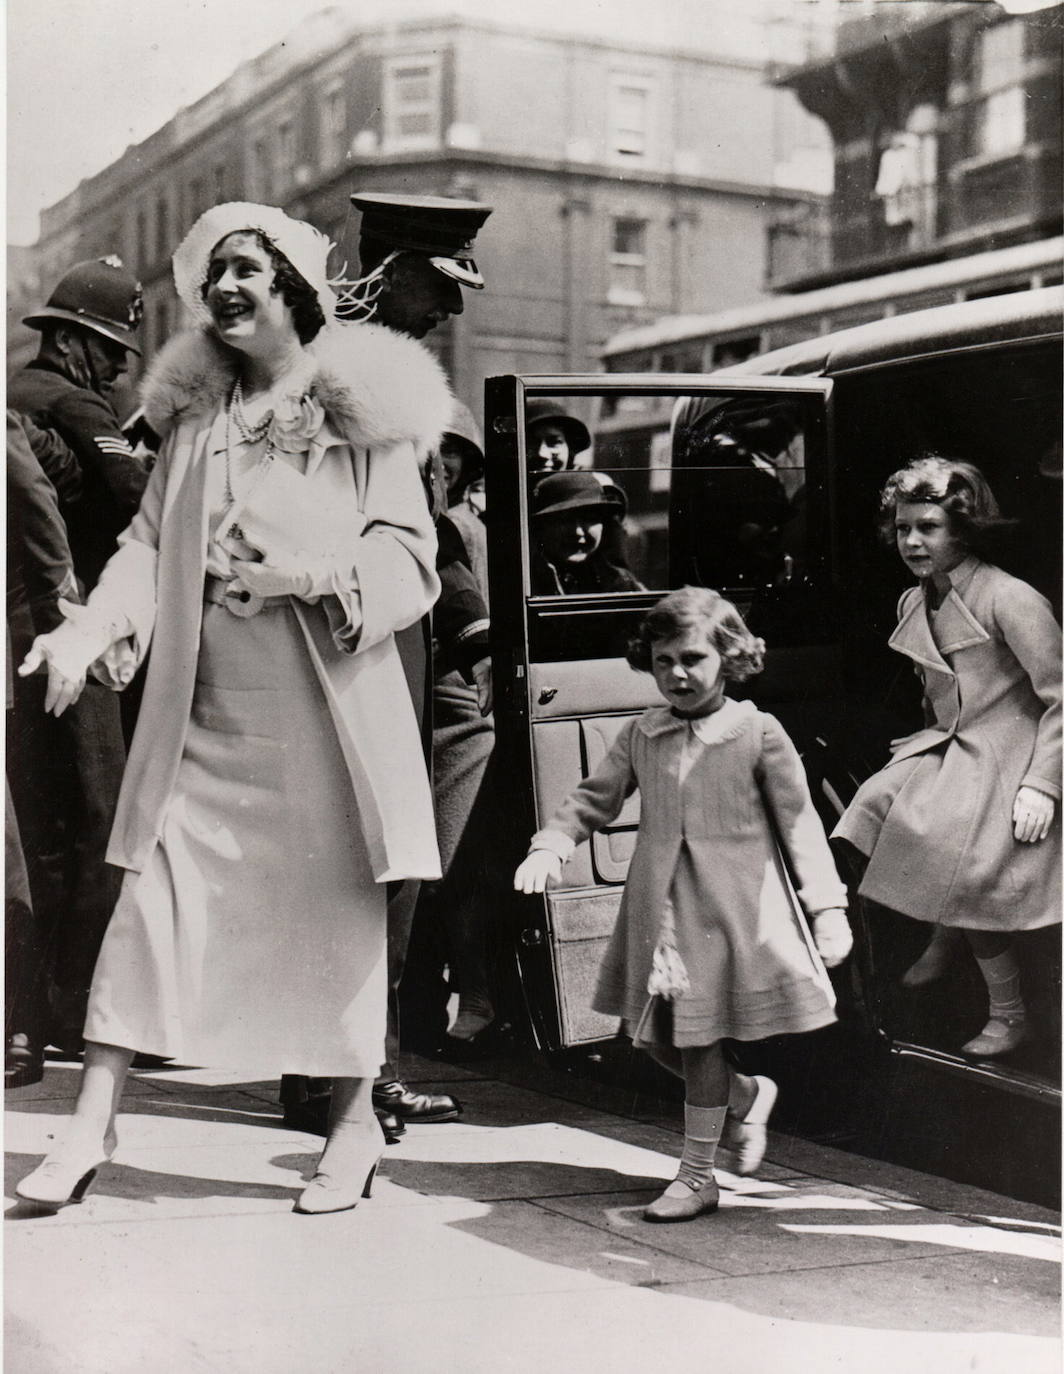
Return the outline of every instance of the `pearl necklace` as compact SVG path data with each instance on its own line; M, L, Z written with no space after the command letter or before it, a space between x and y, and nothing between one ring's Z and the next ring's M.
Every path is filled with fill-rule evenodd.
M273 417L272 409L261 423L253 427L248 425L242 411L242 394L241 383L238 377L226 409L226 438L225 493L227 506L231 508L235 501L232 468L232 430L234 423L245 443L252 445L260 442L265 437L267 441L264 452L249 476L252 480L260 470L269 466L275 455L272 439L267 436ZM227 537L238 540L244 540L244 533L238 523L234 521L227 531Z
M273 412L272 408L255 426L249 425L244 412L244 402L241 379L238 377L235 383L230 397L229 412L241 436L246 443L251 444L258 442L264 437L273 419Z

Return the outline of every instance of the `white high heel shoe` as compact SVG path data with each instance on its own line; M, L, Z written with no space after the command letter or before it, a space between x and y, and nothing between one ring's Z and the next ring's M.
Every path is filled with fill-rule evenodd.
M109 1130L102 1144L79 1140L75 1131L53 1148L38 1167L17 1184L14 1191L18 1199L55 1210L83 1201L100 1167L110 1161L117 1147L117 1139L113 1130Z
M383 1153L383 1138L379 1129L373 1129L357 1138L327 1143L316 1172L294 1205L294 1211L303 1214L321 1214L352 1209L364 1198L370 1198L372 1184Z

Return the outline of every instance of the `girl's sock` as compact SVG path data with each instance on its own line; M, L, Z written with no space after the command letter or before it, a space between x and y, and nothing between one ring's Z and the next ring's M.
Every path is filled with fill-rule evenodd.
M680 1222L690 1220L702 1214L715 1211L718 1205L719 1191L713 1176L713 1165L727 1110L726 1106L703 1108L685 1102L685 1143L676 1178L660 1196L644 1210L643 1218L651 1222Z
M1018 1048L1027 1038L1029 1033L1025 1005L1021 996L1018 964L1012 950L1007 950L999 955L976 960L987 986L989 994L988 1020L981 1032L962 1047L961 1053L982 1058L1007 1054Z
M1000 954L989 958L977 958L977 962L989 992L989 1019L1014 1020L1024 1017L1026 1009L1020 991L1020 975L1018 963L1012 950L1007 950Z
M665 1192L666 1197L687 1197L693 1183L701 1186L712 1180L714 1163L727 1112L726 1106L705 1108L685 1103L685 1143L676 1179Z

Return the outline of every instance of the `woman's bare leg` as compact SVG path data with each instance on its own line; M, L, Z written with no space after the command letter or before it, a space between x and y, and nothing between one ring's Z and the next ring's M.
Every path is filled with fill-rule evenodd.
M326 1143L314 1176L296 1204L296 1210L305 1213L333 1212L354 1207L362 1197L368 1196L373 1176L382 1153L384 1139L372 1105L373 1080L368 1078L334 1078Z
M57 1207L82 1198L99 1165L111 1157L116 1145L114 1121L133 1051L124 1048L90 1041L86 1045L83 1075L75 1108L53 1148L38 1167L17 1185L16 1194L25 1200L48 1206Z
M80 1127L98 1133L99 1139L113 1138L116 1117L133 1052L126 1048L88 1041L85 1049L82 1079L72 1121Z

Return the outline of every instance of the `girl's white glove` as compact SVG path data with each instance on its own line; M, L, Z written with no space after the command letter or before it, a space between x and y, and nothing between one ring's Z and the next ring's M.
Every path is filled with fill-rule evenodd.
M233 557L230 564L235 577L230 586L261 598L290 595L305 601L337 591L336 581L338 566L335 559L312 555L302 551L294 554L274 553L269 561L255 561Z
M826 968L833 968L840 964L848 955L852 948L853 941L845 910L840 908L819 911L812 919L814 942Z
M29 676L47 663L48 677L44 709L58 716L77 701L84 687L89 667L106 653L116 641L130 634L128 622L123 626L116 625L113 619L105 619L91 608L59 598L57 605L65 619L54 631L35 637L30 650L18 671L20 676Z
M527 894L544 893L549 880L557 881L561 876L562 861L559 855L548 849L535 849L530 852L515 871L514 882L514 889Z

